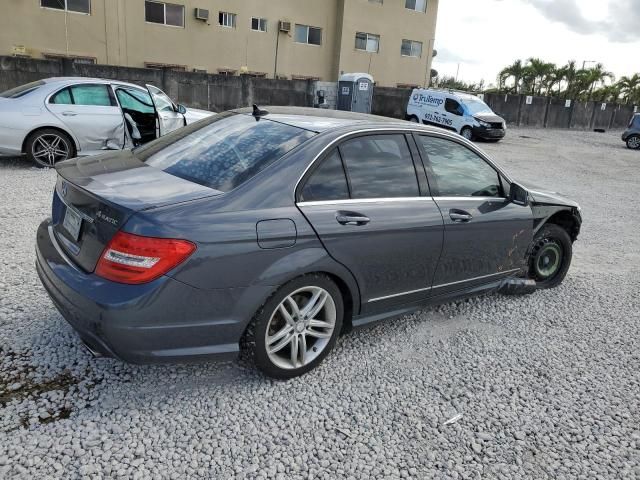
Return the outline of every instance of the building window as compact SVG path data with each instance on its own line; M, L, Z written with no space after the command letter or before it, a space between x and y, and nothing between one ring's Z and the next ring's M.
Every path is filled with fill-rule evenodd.
M321 45L322 39L322 29L317 27L295 24L295 31L294 42L315 45Z
M355 38L355 48L358 50L362 50L374 53L378 53L379 49L379 42L380 38L379 35L372 34L360 32L357 32Z
M236 14L232 13L224 12L219 12L219 25L224 27L231 28L235 28L236 26Z
M407 9L414 10L420 12L426 12L427 6L427 0L405 0L405 8Z
M184 7L185 6L154 1L146 0L145 3L145 21L150 23L161 24L171 26L184 27Z
M266 78L267 74L263 72L247 71L248 72L243 72L239 75L243 76L255 78Z
M237 72L237 70L231 69L218 69L218 75L229 76L235 76Z
M381 5L383 4L383 0L368 0L370 4L371 3L376 3Z
M91 0L40 0L41 7L68 11L87 14L91 14Z
M251 29L255 31L266 32L267 30L267 19L263 18L260 18L252 17L251 22Z
M401 55L409 57L421 57L422 53L422 42L410 40L403 39L401 49Z
M68 56L64 54L50 53L43 53L43 58L50 60L57 60L66 58L71 59L74 63L79 64L96 64L96 58L92 57L78 56Z

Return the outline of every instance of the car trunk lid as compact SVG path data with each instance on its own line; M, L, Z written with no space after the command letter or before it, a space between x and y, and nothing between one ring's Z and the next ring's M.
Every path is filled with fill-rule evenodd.
M85 271L92 273L102 252L110 240L132 215L139 211L221 194L221 192L180 178L148 165L136 158L132 152L126 151L67 161L55 166L58 174L52 209L53 229L61 247L76 264Z

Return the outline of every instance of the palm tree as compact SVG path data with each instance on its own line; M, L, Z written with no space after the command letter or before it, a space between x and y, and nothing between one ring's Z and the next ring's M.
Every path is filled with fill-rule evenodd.
M614 80L614 75L610 72L606 71L601 63L598 63L595 67L586 70L585 79L589 86L589 100L591 100L593 95L594 90L597 85L603 85L607 79Z
M541 95L543 87L545 84L545 79L555 71L556 66L552 63L545 62L541 59L532 57L528 59L528 64L525 68L525 82L530 89L530 93L536 95Z
M520 83L523 77L524 73L524 68L521 60L516 60L513 64L505 68L499 73L498 80L500 86L505 86L507 81L511 78L513 78L514 86L514 93L518 94L519 92Z
M562 79L566 84L565 94L565 98L572 98L576 96L575 89L575 85L577 78L578 71L576 67L576 61L571 59L567 64L563 66L560 70L562 74Z
M631 77L624 76L619 80L617 84L620 88L621 92L626 103L630 103L630 101L637 101L640 97L640 74L635 74Z

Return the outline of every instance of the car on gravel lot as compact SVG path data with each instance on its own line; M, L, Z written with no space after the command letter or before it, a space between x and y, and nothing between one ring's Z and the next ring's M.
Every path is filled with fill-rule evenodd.
M633 149L637 150L640 149L640 113L635 113L631 119L627 130L622 134L622 139L626 144L629 149Z
M559 286L566 275L582 222L579 205L559 194L522 186L465 138L440 129L368 115L312 109L275 107L262 110L257 107L224 113L186 127L136 149L58 163L51 218L44 221L37 231L37 272L54 303L93 353L141 363L233 358L243 347L252 353L258 367L272 377L290 378L311 370L329 353L341 331L410 312L427 305L501 289L515 291Z
M156 87L147 84L145 88L133 84L111 80L71 77L65 78L57 77L34 82L0 93L0 155L13 156L24 154L39 167L52 167L55 163L77 156L87 156L110 150L120 150L146 143L179 128L214 114L207 111L186 108L173 102L166 94Z

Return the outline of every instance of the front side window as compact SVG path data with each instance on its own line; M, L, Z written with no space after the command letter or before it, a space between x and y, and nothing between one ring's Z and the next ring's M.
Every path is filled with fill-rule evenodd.
M462 107L459 102L453 99L447 98L445 101L445 111L460 116L464 114Z
M236 14L227 12L219 12L219 25L225 27L231 28L235 28L236 24Z
M40 3L41 7L49 8L68 11L73 12L89 14L91 13L91 0L41 0Z
M251 29L255 31L266 32L267 30L267 19L263 18L259 18L253 17L251 21Z
M315 45L321 45L322 41L322 29L320 28L305 25L301 25L295 24L295 30L294 41L298 43L310 44Z
M416 174L412 158L404 136L400 134L391 134L387 135L374 135L355 138L347 141L339 147L349 180L351 189L351 199L381 198L412 197L420 195Z
M323 201L349 199L349 193L344 168L337 148L329 156L325 158L317 169L312 173L302 190L300 201Z
M120 88L116 90L116 95L123 109L135 111L143 113L152 114L155 112L152 100L149 94L140 90L129 88Z
M426 12L427 6L427 0L405 0L405 8L412 10L414 10L420 12Z
M184 27L184 6L173 4L147 0L145 2L145 18L146 22L161 24L172 26Z
M430 185L434 196L449 197L502 197L501 185L497 171L482 158L474 152L466 147L453 141L435 137L419 136L419 143L427 156L430 169Z
M372 34L360 32L357 32L355 39L355 49L376 53L379 51L379 42L380 38L379 35Z
M422 42L404 39L403 38L401 48L401 55L409 57L421 57L422 51Z
M258 122L252 115L224 113L182 128L147 144L133 151L137 157L151 166L183 179L224 192L231 190L253 177L269 165L314 136L314 132L262 118Z
M49 102L53 104L75 105L88 106L115 106L115 102L111 95L107 85L76 85L62 89L52 96Z

